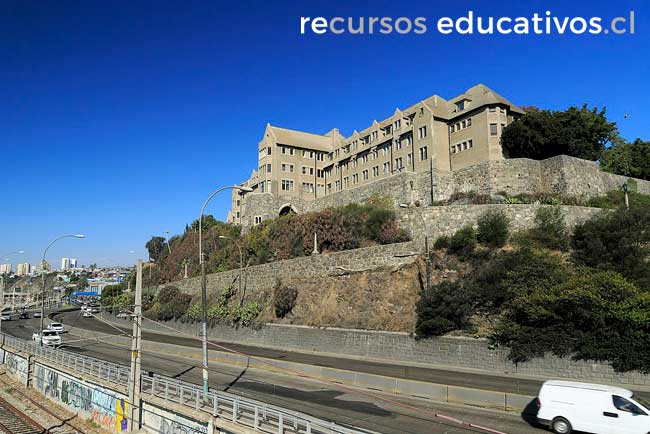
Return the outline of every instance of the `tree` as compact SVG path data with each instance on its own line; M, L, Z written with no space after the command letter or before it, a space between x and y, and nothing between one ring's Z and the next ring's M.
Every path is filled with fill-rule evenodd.
M444 281L422 292L416 306L417 317L415 330L418 337L439 336L451 331L465 328L469 326L469 320L474 310L474 296L471 289L466 285L460 282Z
M482 244L491 247L503 247L508 242L510 221L503 210L489 210L478 219L478 223L477 240Z
M148 251L150 257L153 261L157 262L162 256L166 248L165 244L166 242L164 237L156 236L152 236L152 238L147 242L145 246Z
M584 104L581 108L571 107L565 111L529 111L519 119L507 126L504 130L501 138L504 154L509 158L521 158L544 159L559 155L567 155L590 160L598 160L602 155L607 143L619 140L618 132L616 124L607 120L604 107L600 112L596 107L589 109Z
M650 180L650 141L643 141L637 138L633 143L617 143L606 149L601 157L600 164L603 170L612 173L646 180Z
M650 205L632 203L628 211L624 206L613 212L596 216L589 220L575 227L571 241L574 249L574 259L577 263L600 269L617 271L637 284L641 289L650 290L650 268L648 264L650 257Z

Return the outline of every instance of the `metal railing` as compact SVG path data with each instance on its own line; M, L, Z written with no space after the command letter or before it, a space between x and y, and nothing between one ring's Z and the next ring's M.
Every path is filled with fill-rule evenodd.
M71 352L40 345L36 342L32 341L28 341L8 335L4 335L4 341L6 346L31 354L43 360L45 360L77 373L84 374L112 383L116 383L122 385L128 385L130 369L126 366L91 357L76 354Z
M296 434L369 434L369 431L344 426L304 414L225 392L211 390L205 400L202 387L198 385L169 377L144 371L142 375L141 390L142 394L149 395L173 404L185 406L265 433ZM35 342L25 340L7 335L3 335L5 346L36 356L41 359L72 371L116 384L127 386L130 374L130 367L87 356L80 355L61 349L42 347Z

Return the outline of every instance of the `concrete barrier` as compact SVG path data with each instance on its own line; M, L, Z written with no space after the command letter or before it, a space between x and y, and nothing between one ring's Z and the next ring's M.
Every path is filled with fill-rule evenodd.
M247 356L212 350L208 353L210 361L222 364L272 372L296 375L317 380L345 385L351 387L374 390L397 395L402 395L428 399L438 402L446 402L514 412L521 412L534 397L509 393L423 382L339 369L256 357L252 358ZM160 342L143 341L143 350L161 353L200 360L202 355L202 349L193 348ZM123 336L111 335L79 329L75 329L72 333L83 338L95 338L103 342L109 342L130 349L131 339Z

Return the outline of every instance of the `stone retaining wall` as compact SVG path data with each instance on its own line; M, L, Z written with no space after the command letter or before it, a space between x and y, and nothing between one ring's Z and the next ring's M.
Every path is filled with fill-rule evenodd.
M223 325L213 326L209 331L210 338L218 341L306 352L313 352L376 359L398 363L420 363L451 369L457 368L472 369L501 374L513 373L538 377L542 379L556 378L637 386L650 386L650 376L638 372L616 373L608 364L585 361L574 361L549 355L525 363L515 364L507 360L507 349L493 349L485 339L451 337L417 340L405 333L329 328L317 328L302 326L268 324L259 329L245 328L237 329ZM199 323L169 322L169 326L187 333L198 335ZM143 326L152 331L166 332L170 330L146 322ZM112 322L116 319L107 316Z

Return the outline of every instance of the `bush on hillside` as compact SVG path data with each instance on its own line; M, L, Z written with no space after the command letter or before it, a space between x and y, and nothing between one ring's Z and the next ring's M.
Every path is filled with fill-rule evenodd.
M459 256L460 257L466 257L470 255L474 252L477 243L476 232L471 226L467 226L457 231L453 236L450 237L449 242L448 252Z
M633 204L628 211L623 207L613 212L601 214L575 227L571 240L573 249L573 258L577 263L600 269L616 271L634 282L641 288L645 290L650 290L650 267L648 263L650 259L650 206L639 204Z
M298 296L298 290L294 287L286 286L278 282L274 288L273 301L274 310L276 317L283 318L293 310Z
M421 294L416 306L417 319L415 331L418 337L424 337L439 336L454 330L464 329L470 324L469 320L474 310L472 290L459 282L444 281L439 284L432 286L430 290L424 290Z
M529 232L530 238L539 246L555 250L567 250L568 246L568 232L563 211L559 208L555 207L541 207L536 211L535 218L535 226Z
M449 247L449 237L445 235L438 237L435 241L433 246L435 250L439 250L446 249Z
M509 234L510 221L503 210L489 210L479 218L478 223L477 240L482 244L494 248L503 247L508 240Z
M192 298L190 294L181 293L177 287L173 286L167 286L162 288L156 297L153 305L145 314L147 317L155 320L166 321L176 318L177 319L185 315L189 307Z

